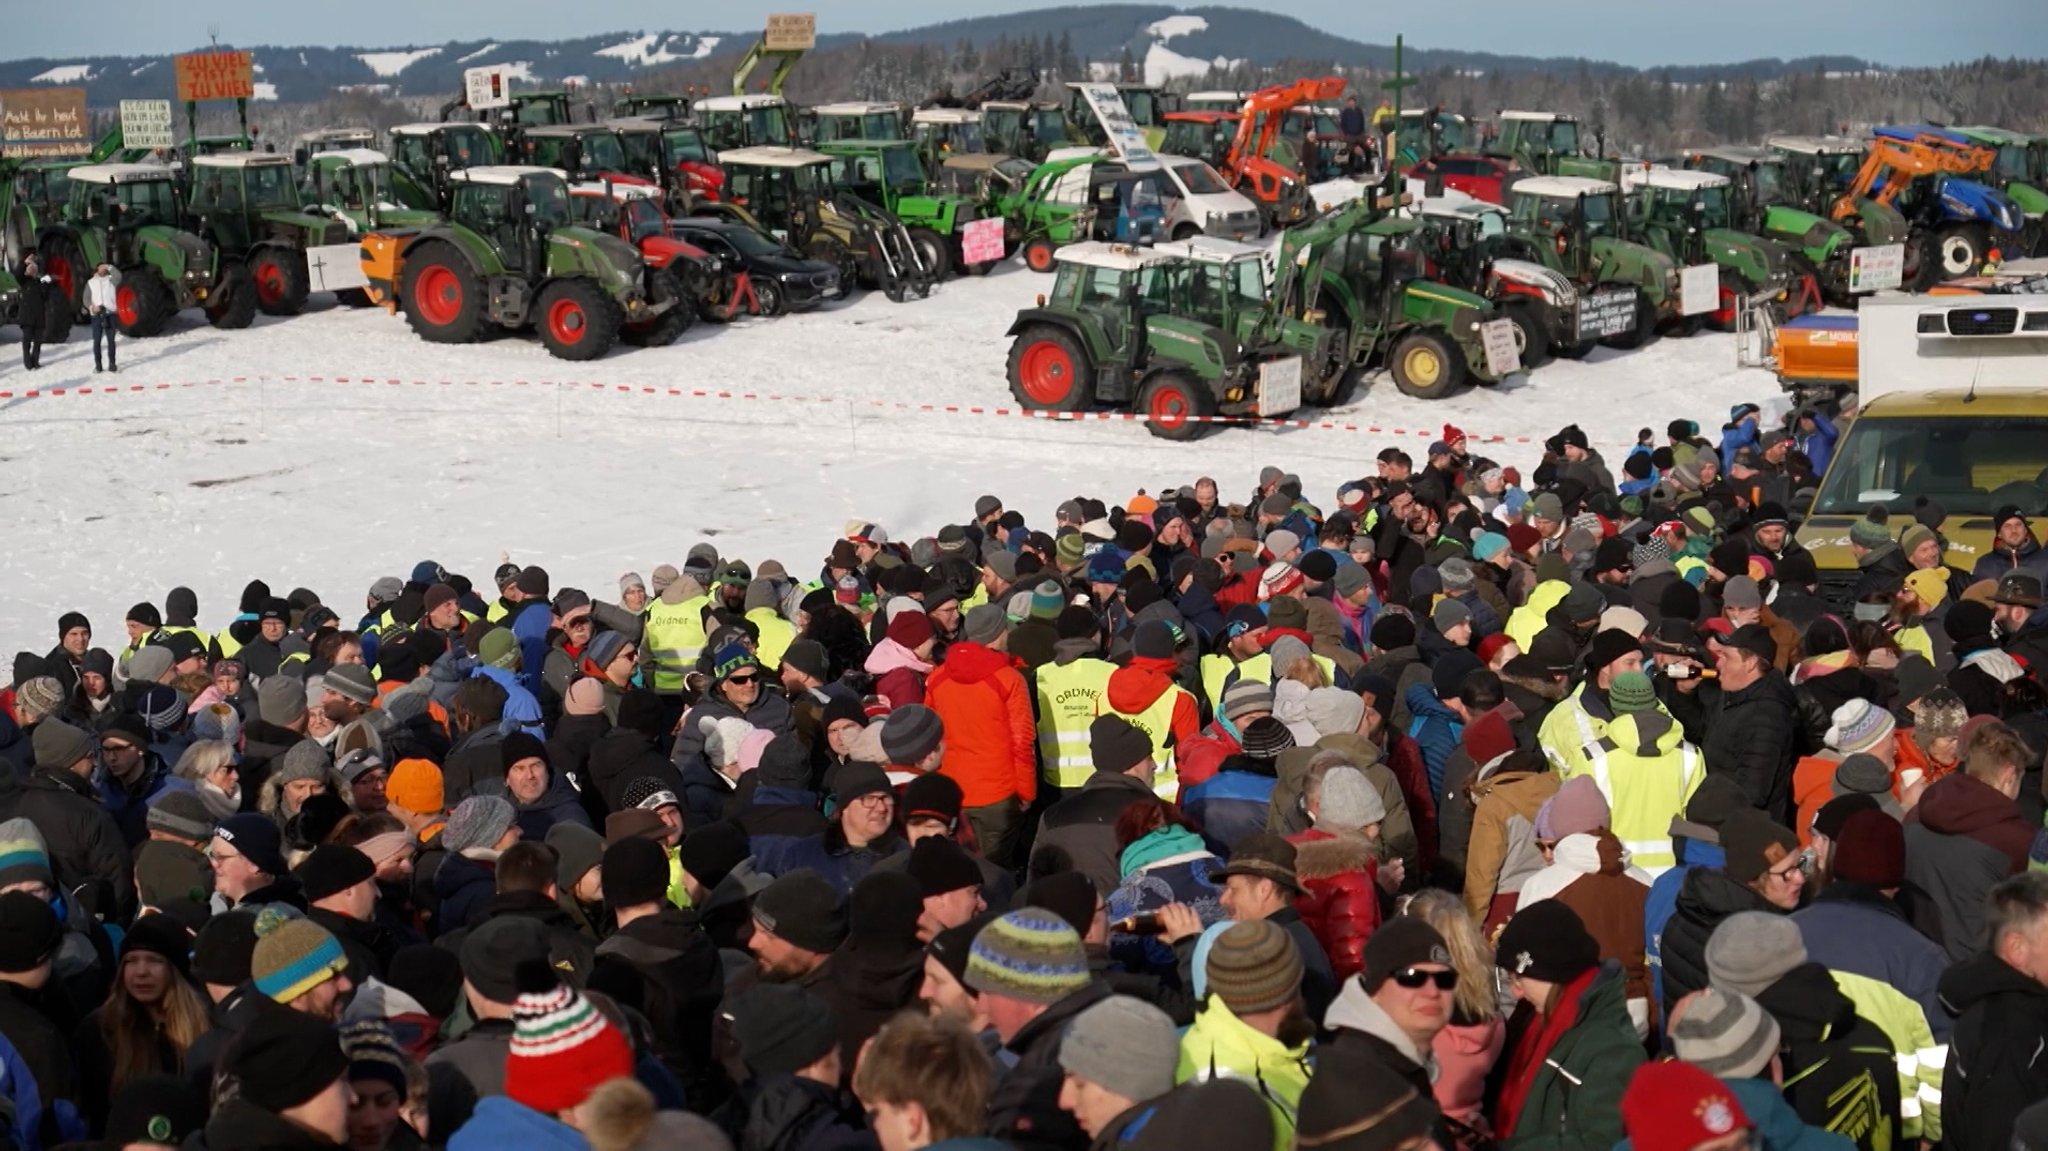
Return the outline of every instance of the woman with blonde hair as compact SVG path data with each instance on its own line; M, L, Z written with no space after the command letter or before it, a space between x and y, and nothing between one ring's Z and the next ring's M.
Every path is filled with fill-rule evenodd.
M241 810L242 800L239 769L233 749L226 741L202 740L187 747L173 767L173 774L191 784L216 820L225 819Z
M1501 1052L1506 1030L1500 1007L1503 1001L1491 948L1459 897L1439 889L1424 889L1408 900L1403 914L1426 922L1443 938L1458 976L1450 1023L1434 1038L1433 1050L1440 1069L1432 1090L1445 1116L1472 1126L1483 1122L1486 1080Z
M84 1095L80 1102L93 1131L99 1132L105 1124L109 1102L129 1082L146 1076L183 1074L186 1055L199 1036L212 1028L208 1004L187 973L192 936L168 916L151 914L137 920L123 938L118 973L107 999L80 1023L74 1041Z

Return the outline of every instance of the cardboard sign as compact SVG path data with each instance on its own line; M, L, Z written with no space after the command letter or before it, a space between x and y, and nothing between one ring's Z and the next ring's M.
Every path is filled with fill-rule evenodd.
M1626 335L1635 329L1637 288L1623 286L1596 290L1581 296L1576 334L1576 342L1583 343Z
M1005 257L1004 219L1000 217L989 217L969 222L962 230L962 263L975 264L999 261Z
M310 290L335 292L368 287L368 279L363 269L359 245L351 244L321 246L306 249L306 261Z
M485 110L509 106L511 99L510 79L501 65L468 69L464 72L466 101L470 109Z
M1150 146L1144 130L1135 123L1114 84L1082 84L1080 88L1091 109L1104 129L1109 145L1123 161L1134 167L1157 164L1158 158Z
M92 148L86 102L86 89L82 87L0 90L0 156L17 159L72 156L89 153Z
M1891 244L1881 246L1856 248L1851 251L1848 288L1851 293L1864 293L1887 289L1897 289L1903 285L1904 244Z
M1681 314L1687 316L1702 315L1719 309L1719 267L1711 263L1684 267L1681 271Z
M120 104L120 122L124 147L131 148L169 148L174 146L172 104L167 100L122 100Z
M816 35L816 18L814 13L786 14L768 14L762 43L768 51L807 51L815 47Z
M245 51L222 51L182 55L175 58L176 92L178 100L185 102L252 98L254 93L253 53Z
M1522 369L1521 356L1512 321L1502 318L1481 324L1480 329L1488 373L1498 378L1504 378Z
M1303 362L1299 355L1265 362L1260 365L1258 410L1261 416L1280 416L1291 412L1301 407Z

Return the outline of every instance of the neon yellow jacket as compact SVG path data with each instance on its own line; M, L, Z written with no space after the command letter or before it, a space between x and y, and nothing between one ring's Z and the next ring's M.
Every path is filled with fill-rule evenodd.
M1276 1151L1286 1151L1293 1146L1299 1101L1309 1079L1308 1043L1291 1048L1243 1023L1216 995L1209 995L1191 1027L1182 1036L1176 1083L1234 1077L1257 1089L1273 1113Z
M1906 1140L1924 1139L1933 1144L1941 1140L1941 1092L1948 1047L1936 1043L1921 1005L1888 984L1861 975L1830 970L1838 989L1854 1003L1858 1015L1878 1026L1892 1042L1900 1078L1902 1134Z
M1567 766L1564 776L1591 775L1611 807L1610 828L1630 855L1632 863L1655 877L1676 864L1670 829L1671 820L1681 812L1705 776L1703 756L1698 748L1684 741L1681 727L1661 711L1617 715L1601 737L1588 747L1585 763Z
M1548 611L1562 601L1569 592L1571 586L1564 581L1550 580L1536 585L1523 605L1513 611L1503 626L1504 632L1525 652L1530 648L1536 636L1545 626Z

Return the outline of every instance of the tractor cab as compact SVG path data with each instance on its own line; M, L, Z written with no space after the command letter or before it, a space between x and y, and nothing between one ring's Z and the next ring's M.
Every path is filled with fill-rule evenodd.
M1220 167L1225 163L1236 136L1242 116L1238 111L1195 110L1170 113L1167 118L1161 151L1166 154L1199 158L1213 167Z
M1119 83L1114 86L1134 124L1144 131L1148 145L1156 149L1162 142L1168 113L1177 109L1178 101L1159 87L1133 83ZM1078 126L1087 141L1097 146L1107 144L1106 135L1080 83L1068 83L1069 95L1064 117L1070 123Z
M1868 149L1862 141L1846 137L1826 136L1777 136L1767 139L1766 146L1786 159L1784 184L1789 198L1803 209L1825 215L1854 180L1863 165Z
M727 200L744 208L772 232L785 239L791 239L790 229L797 216L814 204L831 196L833 157L805 149L781 147L748 147L722 151L719 159L727 174Z
M1052 151L1072 142L1065 113L1059 104L1045 102L991 101L981 106L984 141L990 150L1039 162L1046 160Z
M270 213L298 214L302 207L295 168L287 157L270 154L236 153L194 157L189 164L189 215L209 226L198 229L219 235L223 248L238 252L266 229L265 218Z
M910 110L906 104L848 102L819 105L809 110L813 118L809 139L814 144L850 140L889 141L910 139L908 128Z
M1006 197L1014 196L1025 184L1037 166L1019 158L989 153L960 153L946 156L929 185L934 192L964 197L984 207L984 214L997 214L992 206Z
M301 134L294 139L291 161L301 169L305 168L314 156L333 151L374 148L376 141L375 131L368 128L343 128L318 130Z
M573 180L595 179L603 176L620 177L630 174L645 179L647 175L632 169L620 134L616 129L603 125L563 125L534 127L523 130L516 143L516 157L523 165L560 170Z
M680 121L642 116L609 120L603 125L617 132L627 164L623 170L633 175L653 179L666 191L672 208L686 213L698 201L716 201L723 195L724 175L700 128Z
M1614 166L1609 162L1584 158L1579 125L1575 118L1544 112L1504 111L1499 114L1500 133L1488 150L1492 154L1511 157L1524 169L1544 176L1577 176L1603 179L1611 176Z
M255 285L258 307L268 315L288 316L301 312L311 291L359 291L364 285L354 239L360 231L349 219L304 206L296 167L283 155L238 153L192 158L189 171L188 228L211 243L226 258L247 266Z
M1339 118L1341 111L1336 105L1314 104L1290 108L1282 122L1279 143L1294 148L1312 180L1318 180L1335 169L1348 145L1343 139ZM1273 158L1284 162L1284 157L1276 150Z
M1728 177L1700 171L1656 167L1644 169L1632 167L1623 173L1623 186L1628 194L1627 206L1631 230L1657 225L1695 228L1700 230L1732 228L1732 182Z
M452 176L453 193L449 221L484 238L508 268L536 278L546 270L546 248L550 239L568 229L580 229L566 179L560 171L528 166L488 166L464 170Z
M824 261L839 270L841 284L852 285L856 280L881 287L891 299L901 303L911 291L928 296L937 269L923 262L901 220L881 205L837 193L832 176L834 164L845 160L803 148L759 147L720 151L720 161L727 174L727 200L759 225L810 258ZM908 144L885 146L884 151L901 150L922 182L923 174ZM886 159L876 178L887 180ZM899 160L896 176L904 175Z
M153 225L176 227L182 218L184 201L177 183L177 170L157 165L111 164L71 168L67 182L70 195L64 214L67 223L96 228L133 229Z
M2019 242L2020 254L2035 256L2048 255L2048 137L2034 137L2001 128L1972 126L1954 129L1976 146L1995 151L1995 159L1989 173L1981 177L1983 182L2004 193L2021 211L2025 219Z
M1617 186L1613 183L1581 177L1529 177L1513 185L1510 219L1519 231L1557 241L1560 250L1570 242L1604 236L1622 235Z
M950 158L957 156L990 154L983 131L982 114L979 110L954 108L929 108L916 110L912 115L911 136L928 168L936 174Z
M509 108L501 111L500 118L521 126L554 126L575 123L575 118L569 92L556 90L513 93ZM594 110L586 103L586 118L594 118Z
M10 230L19 227L24 235L32 237L39 228L60 219L70 198L71 171L80 165L71 160L34 160L23 163L12 172L9 191L11 208L6 223ZM18 269L20 256L12 256L9 265Z
M1749 218L1765 207L1783 202L1785 194L1785 156L1765 148L1745 146L1731 146L1696 150L1685 153L1678 161L1681 167L1724 177L1731 182L1730 198L1732 216L1739 223L1749 223Z
M621 118L642 117L671 122L682 122L689 120L692 107L691 97L679 94L633 94L629 88L628 93L614 105L613 115Z
M418 185L433 191L433 207L445 208L449 193L449 177L454 173L474 167L498 165L503 155L503 147L498 135L488 126L463 122L405 124L391 128L387 135L387 151L396 169L403 171Z
M1474 199L1427 198L1417 203L1417 218L1421 225L1420 246L1427 261L1437 269L1435 276L1449 283L1473 290L1484 281L1483 270L1503 251L1507 241L1507 213L1503 207Z
M699 100L695 106L696 115L706 141L717 152L740 148L787 148L795 138L791 125L790 106L782 96L770 94L707 97Z
M176 170L162 165L102 164L71 168L63 223L46 226L40 240L43 267L66 298L82 311L86 282L98 264L111 264L123 274L117 293L117 319L124 334L146 337L158 334L173 313L202 304L217 327L246 327L254 310L254 297L246 288L223 290L224 262L203 239L181 228L186 206Z
M365 148L321 152L313 156L300 188L308 211L343 219L357 234L383 227L425 227L439 218L431 209L415 206L402 187L417 187L408 175L398 170L383 152Z
M908 144L892 141L856 141L838 141L824 150L832 157L831 184L877 203L890 204L900 196L922 194L926 183L926 175L914 148Z
M1465 116L1445 111L1442 107L1400 109L1397 122L1401 148L1392 165L1404 170L1431 157L1472 152L1476 143L1471 123ZM1572 150L1576 151L1576 126L1572 125Z
M1712 263L1720 269L1719 306L1708 316L1708 325L1725 330L1733 327L1738 294L1774 293L1791 308L1803 301L1786 300L1792 277L1790 250L1779 242L1738 226L1732 180L1710 172L1662 167L1630 168L1623 173L1630 236L1686 267Z
M1249 94L1235 91L1204 91L1187 94L1181 101L1180 113L1206 113L1210 112L1233 113L1240 112Z
M1264 318L1269 298L1267 262L1271 254L1269 248L1199 235L1191 239L1159 245L1155 250L1184 261L1185 270L1165 278L1174 314L1193 318L1236 335L1241 342L1251 342L1252 332Z

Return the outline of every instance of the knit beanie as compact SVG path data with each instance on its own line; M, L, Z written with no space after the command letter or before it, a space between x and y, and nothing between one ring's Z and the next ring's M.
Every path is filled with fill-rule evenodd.
M1904 886L1906 851L1902 826L1898 820L1881 810L1863 810L1850 815L1836 836L1830 871L1836 880L1863 884L1879 890L1891 890Z
M1648 676L1641 672L1625 672L1615 677L1609 688L1609 700L1615 713L1620 714L1653 711L1658 704L1654 686Z
M507 915L488 920L470 931L461 944L459 960L462 979L493 1004L513 1005L520 995L519 969L530 961L548 962L550 954L549 930L536 919Z
M979 867L973 857L952 840L942 835L931 835L919 840L910 852L906 870L917 883L922 897L929 898L965 888L981 886L984 881Z
M324 682L325 689L361 705L368 706L376 703L378 696L377 686L368 669L361 664L340 664L332 667L327 671Z
M1850 543L1866 549L1877 549L1891 542L1891 535L1885 523L1867 517L1858 520L1851 527L1849 533Z
M1090 755L1094 771L1105 774L1120 774L1152 758L1151 738L1125 717L1109 714L1094 717L1088 731Z
M519 993L513 1004L513 1032L505 1065L504 1095L542 1114L552 1115L582 1104L599 1084L634 1074L634 1055L626 1037L582 995L560 982L546 960L526 960L515 971Z
M1712 988L1753 996L1758 995L1794 969L1809 961L1801 930L1790 916L1773 912L1751 911L1734 913L1716 926L1709 939L1704 954Z
M1798 841L1793 833L1761 813L1745 808L1731 813L1721 825L1719 839L1725 855L1724 870L1738 883L1749 884L1773 866L1798 850Z
M1335 687L1320 687L1309 690L1303 703L1303 710L1308 722L1318 736L1349 734L1357 732L1364 717L1365 707L1362 697L1355 692Z
M1386 814L1383 799L1370 785L1362 773L1348 765L1328 769L1322 780L1316 823L1317 828L1332 831L1356 831L1384 821Z
M385 793L387 800L416 815L432 815L442 813L445 805L443 773L432 761L421 758L400 759L392 768L385 785Z
M275 821L261 813L245 812L231 816L216 826L215 837L230 844L261 872L274 877L284 876L288 871L282 849L282 834Z
M800 868L778 877L755 896L752 911L756 924L795 946L817 954L828 954L838 949L848 934L848 914L845 896L816 870Z
M23 724L36 724L57 713L63 706L65 693L63 685L52 676L36 676L25 681L16 688L16 708Z
M459 854L467 849L491 849L513 824L517 813L505 798L493 795L473 795L460 803L450 815L438 840L449 852Z
M1296 998L1303 974L1302 957L1284 928L1268 920L1237 922L1214 938L1206 960L1207 987L1239 1018L1282 1007Z
M892 764L915 767L938 748L944 737L943 723L937 712L922 704L907 704L893 710L883 722L880 737L883 750Z
M257 916L253 911L237 910L214 916L199 932L193 944L192 976L202 984L233 987L250 979L253 951L258 939L255 930Z
M195 791L179 789L163 791L150 801L145 823L148 830L159 832L195 843L203 843L213 837L216 823L210 810ZM4 824L0 824L0 842L7 840ZM0 861L0 884L4 884L4 861Z
M746 1066L756 1074L794 1074L824 1058L839 1042L832 1012L823 1000L804 987L785 983L758 983L736 997L724 1011Z
M1669 1031L1678 1058L1722 1079L1760 1078L1779 1048L1781 1031L1778 1022L1747 994L1711 987L1690 997L1683 1013Z
M1177 1032L1172 1020L1156 1006L1127 995L1112 995L1075 1016L1058 1048L1058 1062L1064 1071L1138 1104L1164 1095L1174 1088L1179 1050Z
M54 889L56 884L46 842L39 829L27 818L12 818L0 823L0 888L20 883L39 882Z
M965 973L966 986L980 994L993 994L1031 1004L1050 1005L1087 986L1091 976L1079 934L1055 914L1042 908L1025 907L991 920L974 939Z
M401 1099L407 1094L411 1058L398 1043L388 1024L383 1019L364 1019L346 1023L340 1030L341 1043L349 1061L348 1075L351 1082L371 1080L388 1084Z
M174 661L168 648L156 643L149 643L139 649L128 661L129 683L156 684L172 668Z
M270 777L280 788L293 781L320 781L325 779L332 764L328 751L318 741L303 738L292 745L277 762L277 766Z
M50 718L36 724L30 739L36 766L47 771L62 772L82 760L92 757L94 750L93 740L86 732L61 720Z
M940 820L950 829L962 815L965 793L957 781L939 772L920 774L903 787L899 808L905 824L921 820Z
M310 904L343 892L375 878L375 865L358 847L329 844L322 844L311 851L294 872L300 882L304 898Z
M557 852L557 886L563 894L571 893L579 881L591 870L600 866L605 849L605 842L593 829L579 824L563 822L556 824L547 831L544 842Z
M746 830L733 821L721 821L699 827L689 832L679 850L679 860L684 871L707 889L715 888L752 854Z
M563 714L575 716L590 716L602 713L604 698L603 682L594 677L586 677L571 684L564 696ZM618 633L606 632L606 636L614 636Z
M251 979L258 990L277 1003L288 1004L344 971L348 958L331 932L305 918L288 917L275 904L260 911L255 924L257 940L251 960Z
M1060 584L1052 580L1043 580L1032 591L1030 615L1033 619L1048 621L1056 619L1066 603L1064 592Z
M1559 900L1549 899L1518 909L1500 933L1495 950L1495 964L1512 975L1523 976L1550 983L1568 983L1601 962L1599 946L1575 911Z
M1271 713L1274 706L1273 688L1270 684L1249 679L1240 679L1225 688L1222 695L1221 710L1224 717L1241 727L1244 721L1241 717L1257 712Z
M339 1032L330 1023L296 1010L257 1010L237 1041L226 1045L220 1071L236 1085L235 1097L274 1115L310 1102L349 1072L349 1060L343 1049Z
M1590 833L1609 826L1611 822L1610 806L1592 776L1578 776L1565 782L1545 806L1550 809L1547 821L1539 814L1537 838L1545 842L1554 843L1570 835Z
M603 888L606 902L615 909L662 903L669 883L669 866L667 853L660 843L648 838L630 837L611 844L605 848L602 859Z
M1889 710L1874 705L1865 699L1849 699L1835 709L1825 736L1826 745L1847 754L1870 751L1894 732L1895 722Z
M1362 954L1361 982L1368 994L1376 993L1388 978L1398 971L1424 963L1453 966L1446 942L1435 928L1422 919L1404 915L1388 920L1368 939Z

